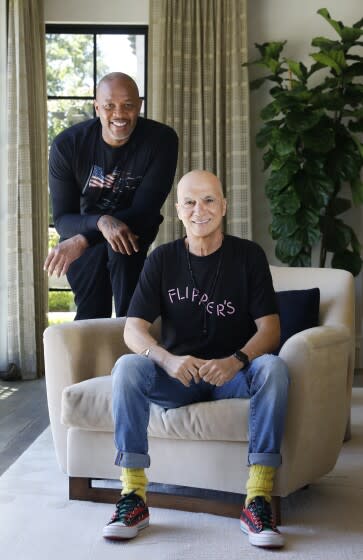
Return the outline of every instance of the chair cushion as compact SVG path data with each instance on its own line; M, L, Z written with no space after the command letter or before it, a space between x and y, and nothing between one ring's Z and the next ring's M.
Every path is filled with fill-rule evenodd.
M150 437L195 440L230 441L248 442L248 421L249 399L230 399L219 401L198 403L174 409L167 410L155 404L151 405L148 433ZM114 430L112 414L112 388L111 375L86 380L69 386L63 390L62 399L61 422L68 427L76 427L87 430L113 432Z
M301 331L318 326L319 322L320 292L319 288L311 288L313 289L299 290L281 291L276 293L280 316L281 330L280 346L276 352L278 354L281 348L288 338Z

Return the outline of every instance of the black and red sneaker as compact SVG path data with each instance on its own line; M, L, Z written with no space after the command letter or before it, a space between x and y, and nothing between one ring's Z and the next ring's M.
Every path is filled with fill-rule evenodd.
M241 530L249 536L249 542L253 545L263 547L282 547L284 544L284 539L283 537L277 528L274 520L272 514L270 503L266 501L264 497L256 497L248 506L243 508L240 519L240 524Z
M116 504L116 509L110 521L103 529L103 537L112 540L119 540L135 538L140 530L146 528L149 524L149 511L143 499L133 492L123 496Z

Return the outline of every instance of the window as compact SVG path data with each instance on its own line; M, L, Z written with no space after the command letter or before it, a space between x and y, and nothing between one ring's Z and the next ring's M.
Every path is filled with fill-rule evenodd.
M138 86L143 102L141 113L146 116L147 102L146 92L147 26L124 26L46 25L46 50L48 97L48 143L49 147L57 134L72 125L95 116L93 105L97 83L105 74L116 71L125 72L134 78ZM65 277L59 279L51 277L49 281L49 322L53 323L73 318L75 310L72 293ZM58 236L53 226L52 212L50 207L49 246L55 246L58 241Z

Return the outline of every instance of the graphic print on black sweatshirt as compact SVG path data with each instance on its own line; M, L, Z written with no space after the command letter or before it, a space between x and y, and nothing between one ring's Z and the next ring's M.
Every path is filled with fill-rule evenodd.
M105 174L102 167L95 164L92 168L82 194L91 194L92 199L96 199L95 206L99 211L110 211L121 205L126 209L131 202L135 191L141 182L143 176L132 177L130 171L125 171L116 166L111 173Z

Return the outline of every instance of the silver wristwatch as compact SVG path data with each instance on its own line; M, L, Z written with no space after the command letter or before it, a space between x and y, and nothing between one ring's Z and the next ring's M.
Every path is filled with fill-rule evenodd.
M141 356L142 355L148 358L150 353L150 347L147 347L146 349L141 352Z

